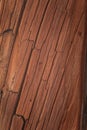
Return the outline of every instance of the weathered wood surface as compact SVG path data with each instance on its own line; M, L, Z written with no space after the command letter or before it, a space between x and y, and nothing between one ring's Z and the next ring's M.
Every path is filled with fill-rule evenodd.
M83 81L85 58L85 54L86 42L84 42L85 34L85 0L0 0L0 130L82 130L83 108L83 99L84 89Z

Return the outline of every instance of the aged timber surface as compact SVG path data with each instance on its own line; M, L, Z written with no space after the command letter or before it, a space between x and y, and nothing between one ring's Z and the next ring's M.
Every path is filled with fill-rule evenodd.
M0 0L0 130L83 130L82 127L86 130L82 123L85 124L85 118L83 118L84 99L84 74L85 60L86 42L84 42L85 36L85 11L86 13L85 6L86 4L85 0Z

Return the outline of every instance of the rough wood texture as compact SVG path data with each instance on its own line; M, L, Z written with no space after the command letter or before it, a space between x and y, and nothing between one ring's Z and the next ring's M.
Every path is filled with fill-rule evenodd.
M0 0L0 130L83 130L82 127L86 130L85 119L83 116L84 99L84 83L83 85L84 78L85 54L86 46L86 42L84 42L85 36L85 19L86 21L85 12L86 12L85 7L86 3L85 0Z

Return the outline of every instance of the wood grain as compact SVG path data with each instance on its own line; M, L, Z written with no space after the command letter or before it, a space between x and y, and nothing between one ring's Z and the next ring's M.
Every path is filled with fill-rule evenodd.
M84 82L85 73L86 41L85 43L86 27L86 12L85 8L86 2L85 0L8 0L1 0L0 3L0 130L86 130L86 122L85 118L86 108L84 108L85 101Z

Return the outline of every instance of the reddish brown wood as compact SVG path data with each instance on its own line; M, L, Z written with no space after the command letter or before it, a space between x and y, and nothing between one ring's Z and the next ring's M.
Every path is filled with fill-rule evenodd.
M84 70L86 46L85 37L85 32L86 24L85 26L86 16L86 12L85 8L86 2L85 0L8 0L1 0L0 3L0 130L82 130L86 129L85 110L83 114L84 106L85 95L84 88Z
M11 130L16 130L14 129L21 130L22 130L24 122L23 121L22 117L15 115L14 114L11 126Z

